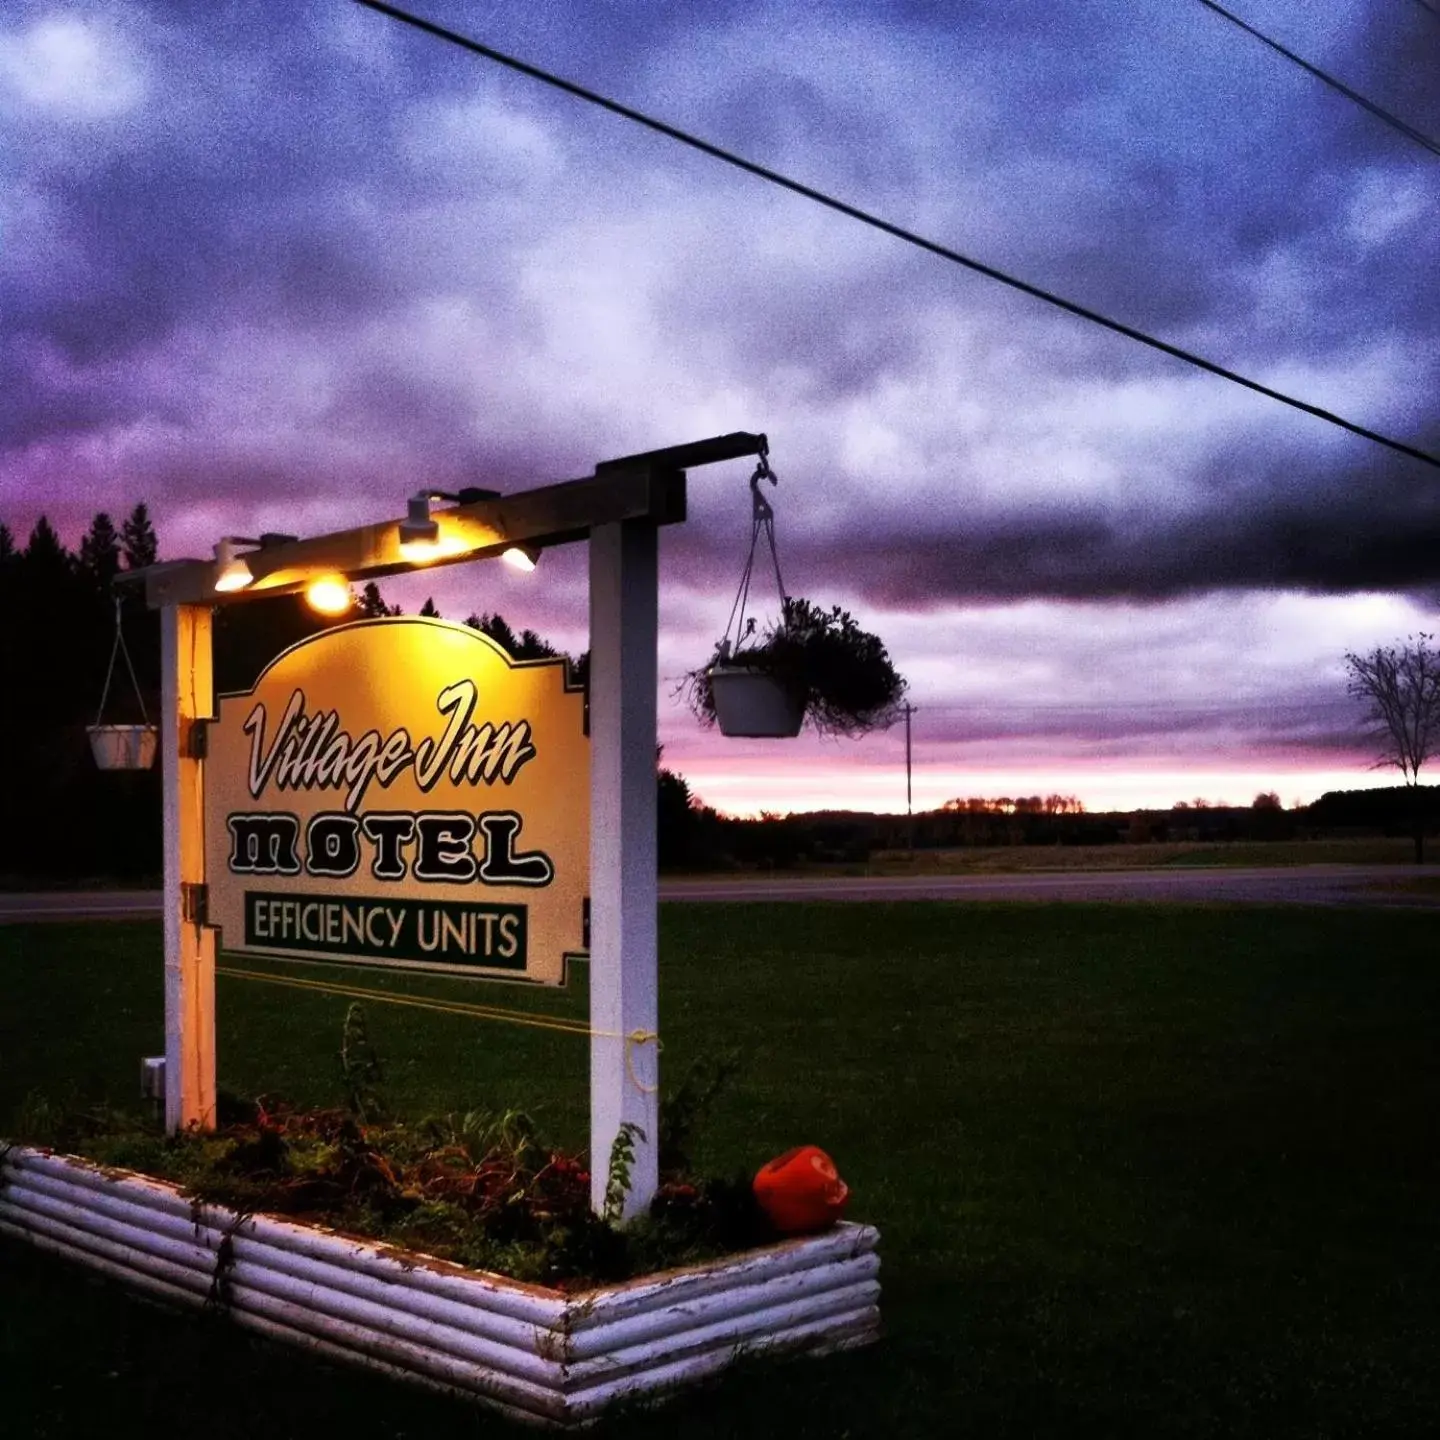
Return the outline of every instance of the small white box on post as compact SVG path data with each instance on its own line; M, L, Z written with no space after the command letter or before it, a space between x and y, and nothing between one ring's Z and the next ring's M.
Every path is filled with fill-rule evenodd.
M590 983L592 1204L603 1209L611 1151L623 1124L637 1127L634 1159L622 1219L645 1213L658 1185L658 1130L656 742L658 587L657 527L651 520L596 525L589 542L591 802Z

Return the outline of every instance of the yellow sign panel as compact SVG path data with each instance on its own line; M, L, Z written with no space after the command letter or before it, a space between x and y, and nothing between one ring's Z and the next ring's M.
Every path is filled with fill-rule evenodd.
M589 870L589 761L582 690L568 686L564 660L514 662L501 647L470 627L423 617L386 617L329 629L291 648L270 664L250 692L223 697L209 735L205 780L209 914L225 950L286 958L389 966L557 985L565 983L566 958L585 952L584 910Z

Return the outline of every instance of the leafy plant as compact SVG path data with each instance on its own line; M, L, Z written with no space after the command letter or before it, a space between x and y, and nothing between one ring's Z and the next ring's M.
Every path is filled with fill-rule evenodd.
M769 673L802 701L806 720L818 734L853 738L890 725L898 718L908 682L897 672L880 637L862 629L852 615L836 605L827 610L797 596L784 599L781 619L766 630L758 644L741 641L732 652L723 641L706 666L686 674L678 691L704 725L713 725L717 721L710 671L716 665L744 666Z
M43 1092L29 1091L11 1116L10 1127L12 1133L23 1136L38 1145L53 1146L64 1142L66 1118L62 1108L56 1106Z
M352 1002L347 1010L343 1024L339 1060L347 1107L363 1123L383 1119L387 1111L378 1088L383 1081L383 1068L380 1058L369 1037L363 1007L357 1002Z
M625 1199L631 1190L636 1141L647 1139L644 1130L634 1122L626 1121L621 1123L610 1152L602 1215L605 1221L612 1224L618 1222L622 1216Z

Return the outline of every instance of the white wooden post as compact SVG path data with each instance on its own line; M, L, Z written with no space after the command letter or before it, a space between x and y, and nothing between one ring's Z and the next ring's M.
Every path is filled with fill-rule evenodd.
M194 1125L207 1130L215 1125L215 933L194 910L206 879L203 819L203 761L191 757L189 740L195 719L210 718L213 712L212 651L212 612L206 605L168 604L161 607L163 712L160 739L164 787L165 1117L167 1132Z
M640 1127L624 1218L646 1213L658 1183L657 862L656 704L658 595L657 532L654 522L637 520L594 527L589 541L591 822L590 912L591 1127L592 1205L602 1210L612 1146L623 1122Z

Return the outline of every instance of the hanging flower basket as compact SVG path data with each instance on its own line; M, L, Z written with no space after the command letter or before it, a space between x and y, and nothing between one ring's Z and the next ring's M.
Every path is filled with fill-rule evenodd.
M101 700L95 723L86 727L94 760L99 769L107 771L143 771L153 767L157 749L158 728L148 721L144 700L124 636L121 603L117 596L114 603L115 632ZM117 654L123 656L142 719L140 724L105 724L103 720L113 678Z
M899 714L907 683L895 669L880 638L861 629L852 616L837 606L827 609L786 593L775 543L773 509L760 490L762 480L778 483L764 451L750 482L752 498L752 540L729 623L708 664L683 676L677 690L704 725L717 725L726 737L793 738L807 721L818 734L855 737L892 724ZM762 539L767 543L781 605L781 620L757 635L755 618L745 619L757 550Z
M789 738L795 736L806 722L819 734L854 738L895 723L907 688L878 637L861 629L851 615L837 607L825 610L795 596L784 600L782 620L767 630L760 640L733 654L723 642L707 666L688 675L681 684L686 700L703 724L717 724L724 736Z
M704 674L713 701L714 717L722 735L734 738L792 738L798 735L804 720L804 699L778 678L763 669L736 663L718 663L710 666Z
M149 770L153 765L157 749L158 731L157 726L146 724L112 725L96 725L86 727L94 760L100 770Z

